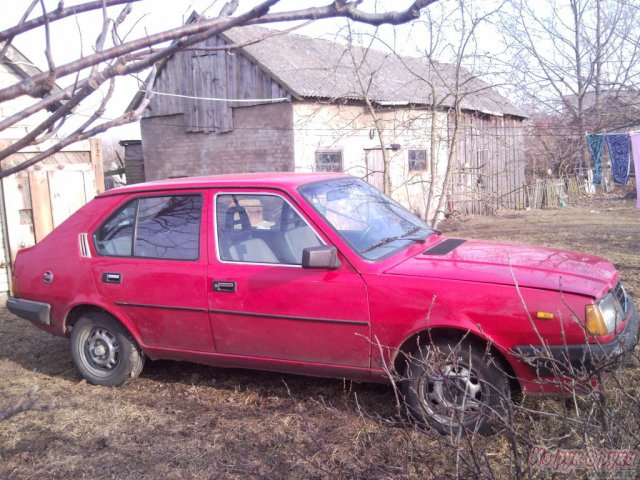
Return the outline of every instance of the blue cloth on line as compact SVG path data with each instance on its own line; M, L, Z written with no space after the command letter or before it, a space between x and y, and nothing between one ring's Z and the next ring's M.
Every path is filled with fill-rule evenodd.
M587 141L588 147L592 157L594 167L593 184L598 186L601 182L602 178L602 145L604 136L600 134L588 134L587 137Z
M629 177L630 159L630 146L628 134L607 134L605 137L612 165L613 181L619 184L626 185Z

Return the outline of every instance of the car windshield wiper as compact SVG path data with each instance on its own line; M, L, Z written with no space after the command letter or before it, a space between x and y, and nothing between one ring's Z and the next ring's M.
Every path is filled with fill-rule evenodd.
M404 233L401 238L407 238L422 229L423 228L419 226L415 226L415 227ZM420 239L423 239L423 237L420 237Z
M416 242L421 242L425 240L424 237L409 237L423 228L419 226L416 226L408 231L401 235L392 236L383 238L362 250L361 249L360 253L366 253L370 251L380 247L397 240L408 240Z

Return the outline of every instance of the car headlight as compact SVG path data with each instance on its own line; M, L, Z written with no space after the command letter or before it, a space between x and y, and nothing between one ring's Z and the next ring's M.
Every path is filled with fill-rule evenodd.
M622 314L618 306L618 302L611 292L594 304L586 305L586 326L589 332L593 335L599 336L606 335L615 331L618 323L622 321Z

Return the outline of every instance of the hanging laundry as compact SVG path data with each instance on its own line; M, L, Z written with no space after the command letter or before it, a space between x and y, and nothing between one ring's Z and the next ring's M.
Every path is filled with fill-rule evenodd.
M604 136L600 134L588 134L587 139L588 146L592 157L594 167L593 184L598 186L601 182L602 176L602 145Z
M605 137L612 165L613 181L619 184L626 185L629 177L630 151L629 139L627 134L607 134Z
M635 173L636 186L637 198L636 208L640 209L640 183L639 179L640 167L640 134L631 134L630 137L634 159Z

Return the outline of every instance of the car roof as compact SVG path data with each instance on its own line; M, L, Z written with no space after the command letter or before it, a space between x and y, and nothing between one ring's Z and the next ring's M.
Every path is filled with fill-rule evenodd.
M100 195L100 197L144 192L153 192L171 190L198 189L216 187L230 188L263 187L285 190L291 190L303 184L318 181L336 179L348 177L348 175L341 173L303 173L281 172L270 172L266 173L252 173L217 175L211 176L188 177L133 184L109 190Z

